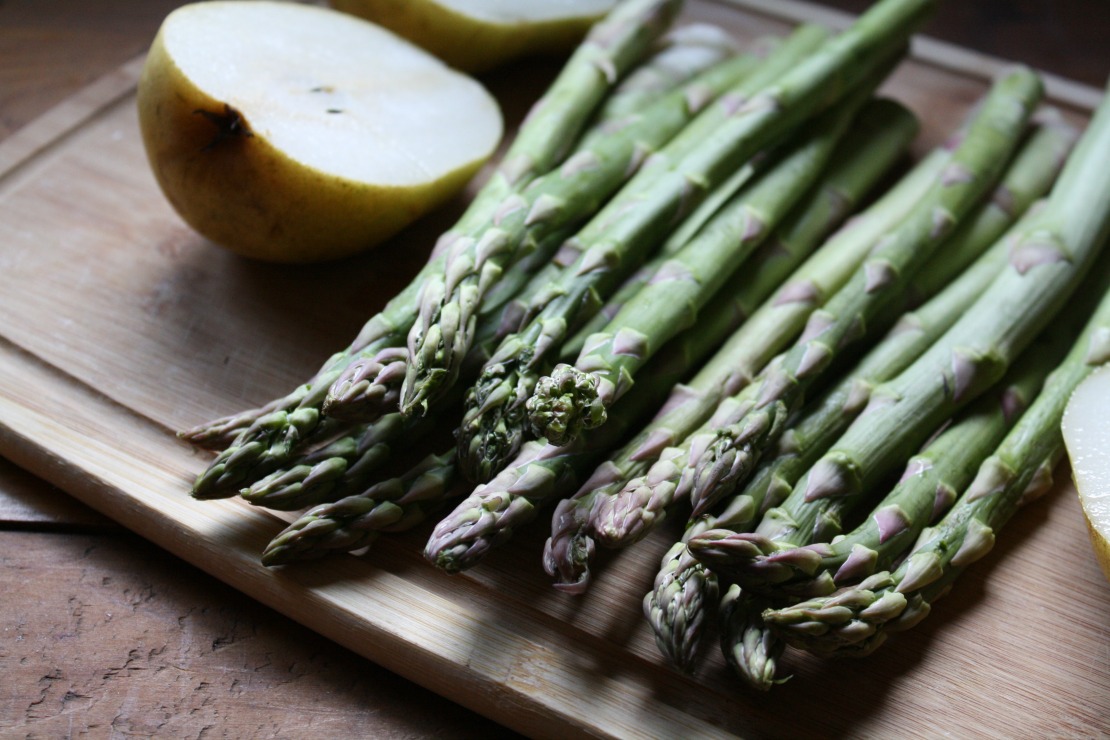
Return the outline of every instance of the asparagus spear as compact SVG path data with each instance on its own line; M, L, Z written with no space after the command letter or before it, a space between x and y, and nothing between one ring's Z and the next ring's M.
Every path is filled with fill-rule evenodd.
M606 262L615 264L624 250L644 251L644 239L634 233L623 242L613 237L592 252L582 254L569 271L546 292L547 301L536 301L532 319L520 332L505 339L468 392L463 421L458 431L459 453L468 477L476 481L485 481L504 466L520 450L527 433L525 404L540 376L573 323L587 321L590 307L603 295L611 292L624 271L600 269ZM699 140L690 139L689 130L701 131L709 124L718 125L737 104L737 97L750 95L769 84L798 62L826 38L826 31L815 26L803 26L796 31L741 83L695 119L683 132L647 163L648 168L660 169L659 161L679 160L697 147ZM599 215L574 241L582 244L604 236ZM598 263L586 276L579 274L588 262Z
M720 27L707 23L693 23L675 27L658 40L655 51L625 75L601 104L594 118L595 122L582 140L587 147L591 139L604 136L613 127L622 125L624 120L650 105L655 99L672 91L704 71L741 51L741 46L732 35Z
M560 447L537 440L526 443L512 463L487 484L479 486L437 525L424 550L427 558L449 572L456 572L476 565L488 550L507 540L515 528L531 520L538 509L549 501L565 495L575 488L604 451L610 449L644 414L657 407L672 387L705 357L726 336L736 328L739 318L731 306L725 305L708 314L702 331L688 333L676 339L644 371L641 384L622 401L612 423L588 433L571 445Z
M402 390L402 410L409 413L424 409L442 388L453 383L457 374L457 363L469 346L474 312L489 282L495 278L510 254L504 246L510 242L495 228L473 244L450 256L441 279L428 283L421 299L420 319L414 324L408 340L410 365ZM550 194L541 200L524 203L510 215L514 219L525 219L538 227L583 212L576 206L587 197L590 188L577 185ZM600 163L592 159L579 162L592 168L607 161L603 158ZM596 170L590 183L605 182ZM615 163L627 162L627 158L615 157ZM650 140L651 128L643 133ZM599 195L603 200L610 190Z
M440 420L432 417L405 417L397 411L371 422L354 426L347 433L322 447L285 462L279 469L252 483L240 493L251 504L279 510L291 510L337 500L360 491L385 462L391 458L394 449L409 446L420 438ZM556 262L549 262L534 272L531 280L516 296L501 307L498 315L488 312L479 328L479 338L466 362L471 369L464 371L472 376L488 358L491 350L504 336L516 330L532 296L554 279L562 267ZM453 410L458 406L457 398L444 406Z
M1061 365L1050 376L1041 393L990 457L982 463L974 480L937 526L923 532L913 551L896 570L879 572L858 584L827 596L764 612L764 619L783 639L796 646L822 654L864 655L881 645L888 633L908 629L928 615L931 603L945 593L965 567L989 553L999 531L1027 497L1043 490L1052 468L1064 456L1060 425L1066 402L1075 386L1095 368L1110 359L1110 260L1102 259L1088 294L1102 299L1084 331ZM1062 228L1053 235L1060 248L1075 250L1077 242L1070 239L1100 236L1104 242L1109 229L1088 223L1092 230ZM1110 154L1110 148L1104 145L1100 152L1084 151L1088 154Z
M255 505L273 509L289 511L340 498L366 484L391 455L394 444L414 442L431 424L427 423L420 425L423 429L406 430L406 419L398 412L381 418L377 422L359 427L356 433L344 436L255 482L240 492L241 497Z
M874 385L895 376L911 363L960 317L997 275L1005 261L1009 242L1001 238L1006 229L1051 187L1077 134L1074 128L1056 120L1038 128L1009 165L991 199L979 207L975 215L963 224L907 285L907 303L930 299L922 308L902 315L888 334L851 373L806 409L784 434L782 452L758 467L739 495L751 496L759 511L775 504L791 490L801 475L841 434L864 406ZM967 270L965 265L989 247L989 251Z
M757 556L772 554L783 541L794 545L825 541L838 531L841 516L859 502L863 494L921 443L946 419L996 381L1031 340L1056 314L1094 263L1110 229L1110 208L1103 196L1110 185L1110 174L1097 164L1110 150L1110 107L1102 106L1062 171L1045 207L1021 229L1009 251L1009 262L969 310L924 355L895 378L875 390L866 409L798 483L782 505L768 511L753 535L709 531L690 539L689 548L701 561L738 569Z
M858 528L832 542L780 550L770 557L758 558L741 573L723 573L749 590L768 590L785 597L828 595L838 583L855 581L884 569L905 552L928 523L948 509L959 491L969 485L982 462L998 446L1008 429L1038 393L1048 373L1061 361L1076 336L1057 330L1051 336L1027 350L1004 382L966 409L926 447L909 459L901 479Z
M902 154L917 130L917 121L910 111L890 101L880 101L864 110L856 124L839 146L824 175L803 201L799 203L753 257L751 266L736 274L713 298L714 310L721 304L729 306L750 324L755 318L752 313L847 215L861 201ZM570 591L584 590L589 582L588 562L578 556L594 551L589 528L591 512L604 506L600 502L620 491L625 482L646 470L660 444L678 438L709 415L727 386L748 345L741 343L721 349L712 361L687 385L676 387L660 413L603 465L614 473L612 483L592 488L584 487L556 507L551 536L545 548L545 568L558 579L558 587ZM892 197L877 205L866 218L877 222L884 211L894 213L898 198ZM920 178L916 173L896 186L897 192L910 193ZM842 237L826 248L837 249L850 242ZM766 335L755 334L750 338L765 342ZM743 326L733 337L745 333Z
M417 391L407 396L401 408L407 413L426 408L455 383L459 362L470 346L475 310L483 303L490 286L496 282L508 258L520 250L527 252L553 230L571 225L590 215L635 169L644 156L658 148L718 94L746 75L758 59L753 55L741 55L721 63L614 127L602 125L608 132L605 136L589 137L563 167L537 179L527 190L508 199L490 224L473 237L454 244L443 274L426 282L423 302L430 307L442 299L447 313L441 315L429 307L413 325L410 337L422 337L431 326L461 332L452 336L451 362L431 373ZM369 405L379 396L392 401L394 393L402 393L405 387L393 373L382 383L354 368L335 381L326 403L329 414L344 414L346 405ZM406 379L426 360L435 364L438 360L409 352ZM443 336L427 345L433 349ZM449 322L440 326L436 315Z
M578 297L588 295L596 282L612 272L612 265L621 263L629 245L645 243L668 227L754 154L779 139L792 128L833 103L861 81L886 64L895 50L901 49L933 4L930 0L882 0L846 31L823 46L819 51L752 98L687 157L662 173L646 170L636 175L591 223L600 224L597 236L582 240L586 248L578 264L582 277L575 291ZM402 393L402 410L415 410L446 380L451 380L458 357L469 346L472 309L480 296L482 267L475 260L450 261L446 271L451 279L426 291L421 316L410 334L410 366ZM486 264L495 267L496 257Z
M180 433L184 440L208 447L235 434L234 441L214 466L221 472L209 471L194 486L194 495L203 498L233 495L239 481L226 472L228 465L262 453L275 445L289 447L319 420L319 410L332 383L355 356L378 359L380 367L389 367L395 359L390 350L403 344L405 336L417 316L420 291L427 280L443 272L451 244L490 220L505 199L526 187L535 177L556 168L596 107L616 82L617 74L645 55L676 13L681 0L627 0L594 27L543 96L538 100L499 165L457 224L440 238L428 263L409 284L368 321L350 346L329 358L313 378L284 397L275 400L258 409L244 412Z
M427 306L440 300L431 294L441 293L448 313L441 316L449 321L437 330L450 326L460 331L457 347L451 351L451 363L457 363L471 343L473 310L501 270L508 246L522 242L528 244L554 229L573 223L591 214L635 169L644 156L658 148L716 96L745 76L757 62L755 55L744 55L722 62L613 128L606 135L589 138L564 167L543 177L506 206L492 225L449 256L450 265L442 277L426 284ZM424 410L454 383L458 368L450 363L435 371L402 405L407 414L418 407ZM329 398L329 408L352 402L347 396L358 398L359 389L346 386L342 377ZM434 312L422 314L421 321L413 325L412 337L420 336L438 321ZM406 379L423 361L439 362L430 356L411 354ZM457 297L466 297L466 304L456 304Z
M568 375L584 393L551 397L546 391L561 384L540 382L527 404L533 430L553 444L565 444L578 434L592 416L605 417L604 410L631 387L635 373L667 340L696 323L699 311L769 235L823 169L833 149L872 91L865 86L809 123L796 141L774 161L769 170L735 196L685 245L661 266L649 282L633 297L601 331L589 338L574 366L558 365L550 376ZM600 407L600 413L589 412Z
M704 514L689 521L682 539L664 555L651 592L645 596L644 609L661 651L677 665L689 671L699 642L704 610L716 594L718 574L696 558L686 545L689 539L709 530L745 532L767 508L780 502L804 471L812 464L859 413L874 382L893 375L914 360L936 337L949 327L1000 270L1006 254L1005 243L1001 243L919 312L904 316L895 329L870 352L852 372L805 411L782 438L782 450L775 458L765 461L742 489L732 496L720 515ZM677 491L674 484L656 486L655 495L645 490L645 499L632 518L644 532L660 517ZM749 624L744 627L750 632L758 631L758 624ZM750 609L742 613L754 616Z
M782 642L763 615L774 612L771 599L793 598L811 588L826 595L833 587L833 577L821 568L843 566L835 578L856 578L900 555L924 527L930 514L939 506L941 512L955 497L955 492L970 483L980 465L1028 403L1028 397L1035 396L1047 374L1068 349L1077 332L1068 327L1053 326L1040 346L1031 347L1022 361L1011 372L1010 381L969 408L919 455L911 458L901 482L875 508L872 516L857 531L828 543L779 550L776 554L747 563L740 571L716 567L745 590L741 598L747 606L733 609L743 617L743 638L749 642L757 641L770 654L781 654ZM757 664L760 673L744 675L751 683L759 683L774 675L773 659ZM851 652L869 652L886 638L884 633L851 648ZM868 631L857 626L847 630L850 642L865 636ZM897 602L883 601L875 605L875 615L886 613ZM751 667L742 663L734 666L742 672ZM1103 279L1103 290L1110 282Z
M667 445L681 444L686 435L711 416L721 400L742 390L774 356L801 331L809 315L844 284L880 238L911 210L949 161L948 145L930 152L911 171L863 213L852 218L784 281L780 275L795 266L792 238L773 240L765 251L772 255L782 246L786 247L781 256L766 260L766 268L756 271L751 282L753 288L737 295L747 319L688 385L675 390L678 395L666 406L673 412L656 420L625 448L634 458L650 466L665 452L667 457L684 453ZM663 486L675 486L681 466L660 460L661 467L650 469L650 477ZM624 490L609 491L609 495L643 491L646 480L642 475L622 485ZM609 539L607 525L593 526L595 534ZM612 504L623 509L642 507L638 494L636 504ZM613 531L612 540L617 543L624 538L619 529ZM766 291L775 291L766 301Z
M259 505L273 504L272 508L296 508L318 502L331 493L342 491L344 485L360 485L350 480L371 474L374 468L389 459L389 451L399 435L428 425L420 419L407 419L402 423L390 414L365 425L321 416L318 405L307 404L291 412L278 411L260 419L255 426L268 425L275 440L245 439L218 455L194 486L210 498L228 495L236 488L245 488L245 497ZM480 365L508 330L514 329L525 309L520 303L547 284L559 266L549 262L537 271L532 268L532 278L512 301L499 296L496 307L482 313L476 345L467 360L467 366ZM295 460L301 451L325 443L324 449L310 452L301 460ZM519 284L522 273L511 280L513 285ZM555 234L552 241L561 240L563 235Z
M453 453L430 456L402 477L383 481L362 492L334 503L317 507L300 518L273 540L263 555L263 562L272 565L324 555L332 551L349 551L369 545L381 531L399 531L415 524L458 491L459 479ZM614 425L608 434L620 434L622 426L632 425L639 414L653 407L670 386L702 358L714 340L735 326L735 316L721 311L706 334L688 337L677 344L667 358L661 358L648 367L646 382L623 406L626 421ZM517 467L502 474L491 486L519 480L534 486L567 479L582 472L579 462L591 453L590 449L569 455L566 448L548 448L540 442L526 446L517 460ZM518 508L529 506L529 501L523 501L507 514L519 517ZM505 539L511 532L510 528L497 536ZM555 457L544 456L549 449L556 452ZM512 522L506 518L501 524L510 527ZM537 492L532 490L533 500L538 500Z
M351 552L371 545L381 533L403 531L416 525L449 497L456 479L453 451L443 455L430 455L400 477L385 480L360 493L313 508L283 530L264 549L261 560L264 565L271 566L320 557L336 552Z
M828 304L811 316L805 332L796 344L766 371L748 411L718 427L715 440L688 464L694 469L691 497L694 512L697 516L748 477L762 453L783 429L785 418L798 405L806 389L820 376L838 354L866 332L867 325L891 306L903 290L906 281L988 191L1018 143L1042 90L1039 78L1029 70L1017 69L996 82L944 175L913 212L884 242Z
M745 531L754 524L760 514L783 499L805 471L821 456L863 408L874 384L897 374L947 330L997 275L1006 259L1010 241L995 239L1014 218L1029 209L1031 200L1049 190L1077 133L1053 114L1041 117L1041 123L1010 164L990 200L946 242L911 281L906 292L911 303L928 297L959 274L958 278L916 312L906 313L854 370L807 408L784 434L777 456L762 463L744 487L736 492L721 515L704 514L688 523L683 539L665 554L652 591L645 596L645 611L662 652L680 666L689 667L701 635L689 631L702 628L702 611L717 589L717 575L690 554L685 541L710 529ZM648 521L669 504L674 487L663 485L643 503ZM966 272L963 266L991 242L995 245Z
M966 311L1002 269L1010 242L1000 238L1015 218L1029 210L1033 200L1048 191L1077 135L1075 129L1054 118L1038 128L1010 163L991 199L978 208L976 214L963 224L907 285L907 303L930 299L922 308L902 315L888 334L851 373L822 395L785 431L780 453L760 465L738 495L750 497L757 512L778 503L792 488L804 471L817 460L862 410L874 385L895 376L915 360ZM992 244L991 248L967 271L963 267ZM1013 228L1013 234L1020 233L1020 225ZM939 295L931 296L944 285Z
M777 661L786 646L763 629L759 622L759 616L769 605L764 599L742 592L738 585L731 584L722 599L719 607L720 643L722 652L729 667L751 687L761 691L767 691L775 684L785 682L785 678L776 679Z

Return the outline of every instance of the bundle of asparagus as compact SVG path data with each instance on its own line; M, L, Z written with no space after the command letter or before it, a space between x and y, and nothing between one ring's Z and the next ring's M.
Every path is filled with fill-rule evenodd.
M904 593L938 581L950 557L959 565L972 561L970 546L965 556L956 557L961 525L978 531L980 545L990 539L988 527L998 527L1013 510L1021 492L1058 447L1059 410L1064 400L1056 397L1062 381L1054 380L999 448L997 455L982 462L991 451L988 445L969 445L957 425L944 433L924 455L945 449L950 464L960 464L952 440L978 450L978 456L968 454L962 479L949 470L947 486L958 491L982 461L979 476L964 496L991 502L954 508L941 526L943 535L918 555L907 557L893 579L887 570L840 594L789 608L750 595L779 582L821 592L905 555L904 545L922 525L911 516L914 509L935 509L913 479L927 472L911 468L911 476L872 512L870 524L832 543L841 521L900 455L896 452L909 439L924 437L951 413L937 410L976 396L975 385L1005 369L1062 307L1092 267L1094 275L1080 294L1097 301L1107 295L1110 261L1094 262L1110 231L1110 207L1098 193L1105 192L1107 175L1096 163L1110 147L1110 107L1104 104L1065 167L1046 205L1019 227L1007 247L1008 262L962 317L920 359L874 393L866 410L810 469L781 505L766 512L752 534L718 529L697 533L686 543L695 559L733 579L724 637L734 645L759 644L765 651L747 668L737 659L736 666L766 687L767 667L778 650L767 626L801 644L800 633L822 634L822 620L845 610L866 615L835 631L840 637L814 638L815 649L824 650L837 638L865 653L878 645L886 630L872 628L902 613ZM1091 350L1089 337L1078 342L1056 377L1073 377L1068 364L1105 361L1105 352ZM1105 336L1105 315L1101 309L1092 317L1087 336ZM886 577L890 587L870 602L862 597ZM1004 495L994 498L981 489L999 477ZM940 591L918 594L918 613ZM998 514L996 518L968 515L979 506ZM1091 314L1082 300L1074 308L1083 319ZM816 615L826 604L831 609L819 618L803 620L800 615ZM1029 362L1036 365L1044 352L1036 352ZM942 504L948 497L945 485L940 486ZM1055 326L1057 340L1068 335ZM744 609L734 602L752 599ZM919 497L911 507L906 495ZM778 596L793 595L787 587ZM909 572L915 576L900 585Z
M1005 73L951 139L899 178L889 177L918 130L913 112L876 94L935 1L881 0L840 34L811 26L743 48L712 26L671 28L680 0L624 0L592 31L527 117L498 167L416 277L305 384L269 404L181 433L192 444L221 451L193 485L198 499L237 495L256 506L303 513L268 544L261 558L269 566L365 548L384 533L407 531L445 507L426 544L425 558L449 573L471 568L547 506L555 505L542 563L561 591L585 591L596 546L625 547L640 541L669 514L688 506L686 530L665 556L643 607L664 655L692 671L707 616L719 593L718 630L725 659L748 683L764 690L777 682L777 663L787 643L824 654L862 654L919 620L965 565L984 552L1025 491L1059 457L1058 414L1068 389L1110 351L1095 344L1110 333L1110 274L1110 256L1095 262L1109 234L1110 115L1105 104L1073 153L1076 132L1039 105L1041 80L1024 68ZM876 495L900 468L902 481Z

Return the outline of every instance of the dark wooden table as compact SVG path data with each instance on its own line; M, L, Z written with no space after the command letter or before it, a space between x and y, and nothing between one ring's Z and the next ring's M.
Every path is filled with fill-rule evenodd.
M0 735L38 737L140 735L262 737L300 737L310 732L320 737L490 737L511 735L500 726L386 671L264 607L130 533L0 457L0 584L5 592L0 617ZM8 136L72 93L145 49L163 16L180 0L0 0L0 138ZM1101 87L1110 73L1110 6L1100 0L973 0L947 3L926 30L930 35ZM858 12L871 3L866 0L828 0L823 4Z

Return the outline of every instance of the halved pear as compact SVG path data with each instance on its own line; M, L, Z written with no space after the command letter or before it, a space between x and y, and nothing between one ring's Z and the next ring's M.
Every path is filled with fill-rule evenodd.
M240 254L269 261L300 263L340 258L374 246L459 192L494 151L504 131L499 105L478 82L453 70L422 49L369 22L327 8L262 0L228 0L185 5L167 16L153 42L138 87L138 113L144 145L159 186L184 220L204 236Z
M522 56L565 53L574 48L592 24L602 17L616 4L616 0L329 0L334 8L362 17L389 28L418 44L457 69L471 73L483 72Z
M1110 580L1110 366L1101 366L1079 383L1069 399L1062 421L1062 431L1082 509L1085 516L1095 554L1105 576Z

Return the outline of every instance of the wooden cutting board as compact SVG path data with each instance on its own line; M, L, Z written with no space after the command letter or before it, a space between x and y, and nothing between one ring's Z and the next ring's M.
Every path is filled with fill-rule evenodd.
M538 558L548 527L543 517L475 570L452 578L427 565L419 555L431 525L375 545L371 552L270 571L258 564L257 553L285 521L236 501L194 502L188 485L209 459L177 441L174 431L275 398L306 378L417 270L434 236L459 213L461 200L371 255L333 265L297 268L252 264L233 257L193 234L167 206L149 173L137 131L133 89L142 60L135 60L0 144L0 453L168 550L298 621L413 680L529 735L559 737L579 734L646 737L848 735L876 736L1093 736L1110 730L1110 589L1096 569L1065 467L1056 491L1016 516L993 553L969 572L923 624L865 660L828 662L789 652L782 667L795 678L766 695L754 694L732 677L710 644L703 667L693 676L678 675L659 657L638 604L675 532L674 524L631 551L604 554L589 594L576 598L552 590ZM999 62L925 41L884 89L920 114L924 128L914 148L918 154L945 136L982 91ZM846 19L800 3L745 0L739 3L690 3L688 18L719 22L746 40L809 19L840 25ZM515 122L555 69L519 68L488 80ZM1051 79L1050 95L1079 123L1100 92Z

